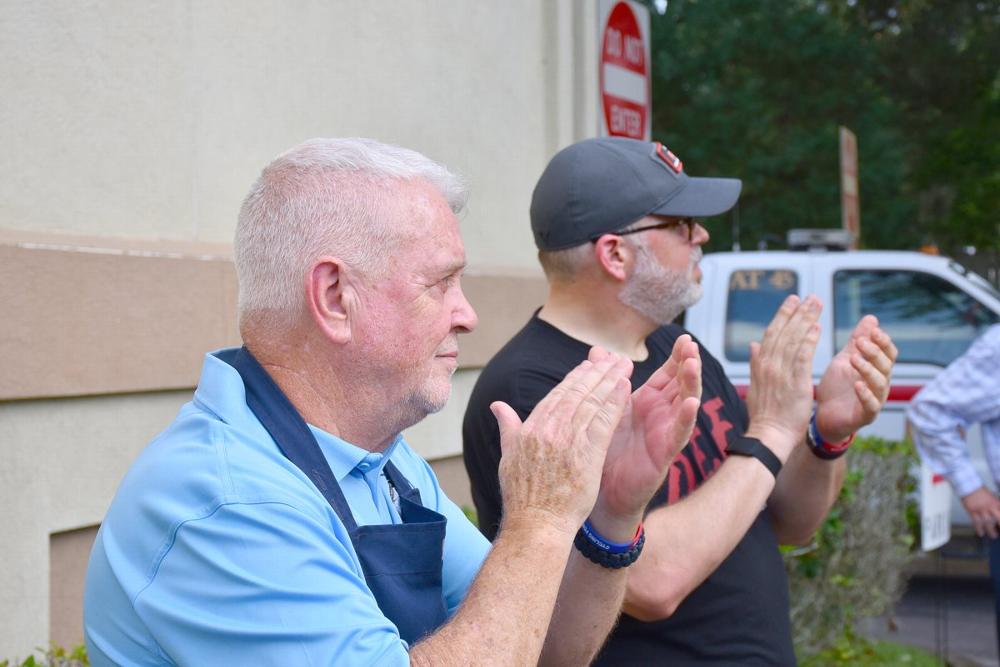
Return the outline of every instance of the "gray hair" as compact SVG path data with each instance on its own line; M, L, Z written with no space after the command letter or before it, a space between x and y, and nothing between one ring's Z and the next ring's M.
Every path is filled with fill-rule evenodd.
M549 282L554 283L566 283L573 282L579 272L588 266L593 259L593 245L590 241L573 247L557 250L539 250L538 259ZM616 231L621 232L629 231L640 226L642 220L640 219ZM633 240L626 239L633 247L637 247Z
M592 261L593 252L590 242L580 245L558 250L538 250L538 259L549 282L556 283L567 283L572 282L580 271Z
M424 179L436 188L457 215L464 207L469 193L463 179L416 151L363 138L316 138L305 142L276 157L263 171L242 203L234 241L234 255L239 285L239 311L241 327L248 318L262 316L276 325L288 324L303 308L302 288L304 276L313 260L327 253L370 276L379 277L388 270L388 258L400 234L391 224L396 217L389 214L398 201L391 187L398 181Z

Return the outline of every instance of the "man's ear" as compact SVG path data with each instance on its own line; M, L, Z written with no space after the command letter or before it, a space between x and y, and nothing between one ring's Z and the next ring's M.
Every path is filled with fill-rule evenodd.
M351 337L348 302L354 297L346 274L345 265L341 260L331 257L321 257L313 262L305 278L306 300L308 311L314 323L327 338L338 343L347 343Z
M634 260L634 250L619 236L612 234L604 234L593 243L593 252L598 265L605 274L617 281L623 282L628 279L629 268Z

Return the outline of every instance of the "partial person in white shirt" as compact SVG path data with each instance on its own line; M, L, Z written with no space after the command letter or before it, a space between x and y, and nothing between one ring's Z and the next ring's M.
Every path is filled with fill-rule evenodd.
M996 490L1000 485L1000 323L991 327L973 343L970 348L930 382L915 396L907 412L918 450L934 469L946 477L968 513L978 536L986 538L989 546L990 570L996 605L997 635L1000 640L1000 505ZM976 471L966 446L965 435L969 427L980 423L985 454L993 480L993 489Z

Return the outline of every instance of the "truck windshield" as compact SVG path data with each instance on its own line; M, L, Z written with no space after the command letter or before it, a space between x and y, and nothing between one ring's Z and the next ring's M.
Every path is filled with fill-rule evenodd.
M868 312L876 315L881 325L892 337L899 352L898 363L923 363L945 366L965 351L974 339L987 327L997 322L1000 316L959 287L936 275L911 270L842 270L834 274L834 290L835 345L838 350L847 342L857 321Z
M750 341L761 341L765 329L785 298L789 295L798 292L799 277L793 270L785 269L770 270L754 269L732 271L729 281L726 317L725 342L725 357L732 361L750 361Z

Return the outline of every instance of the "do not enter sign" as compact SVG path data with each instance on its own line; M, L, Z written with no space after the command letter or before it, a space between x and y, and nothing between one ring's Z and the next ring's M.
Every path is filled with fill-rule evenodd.
M599 73L602 110L602 136L619 136L647 140L651 138L650 93L649 14L646 8L633 2L621 0L615 2L601 2L601 33Z

